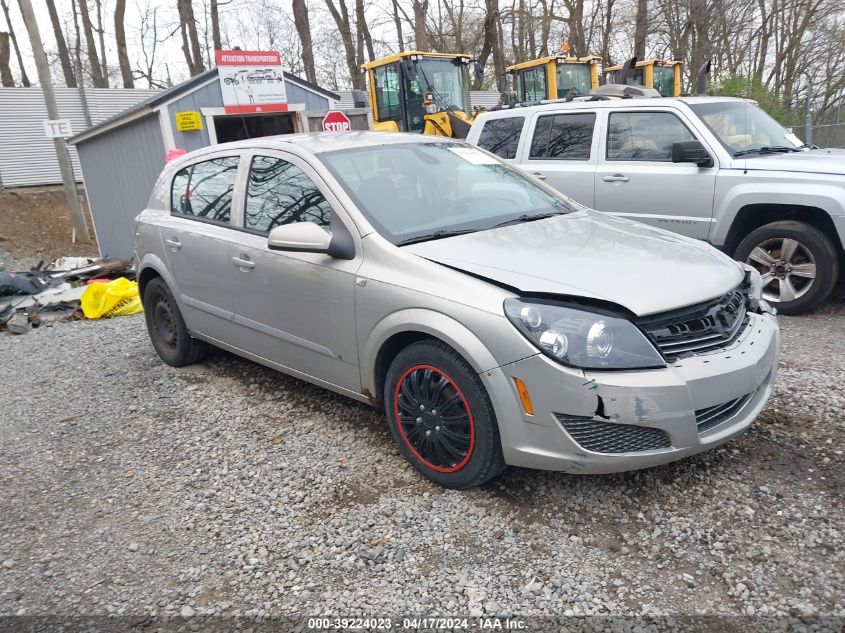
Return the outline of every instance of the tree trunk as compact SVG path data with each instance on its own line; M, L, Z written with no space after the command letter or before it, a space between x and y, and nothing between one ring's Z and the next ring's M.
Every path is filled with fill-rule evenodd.
M127 49L124 25L125 10L126 0L115 0L114 22L115 26L115 37L117 48L118 61L121 73L124 88L134 88L134 80L129 61Z
M398 48L399 52L404 52L405 48L404 43L404 38L401 19L400 20L398 0L392 0L393 15L396 31L397 32Z
M646 55L646 43L648 32L648 4L647 0L637 0L637 7L635 21L634 48L634 55L640 60L645 59Z
M413 8L414 20L415 49L421 51L428 51L430 46L426 28L426 21L429 3L429 0L413 0L412 4Z
M97 25L97 29L100 47L100 56L101 72L107 84L109 76L108 66L106 58L105 33L102 17L102 0L95 0L96 4Z
M180 29L182 37L182 47L189 70L190 76L195 76L205 71L198 35L195 18L192 5L192 0L177 0L178 9L180 20Z
M366 90L366 80L358 65L358 57L356 53L355 42L353 38L352 29L353 26L345 0L338 0L338 4L336 7L333 0L325 0L327 7L333 18L340 34L344 48L346 63L353 89Z
M57 44L57 49L64 78L67 87L76 87L76 80L68 49L55 4L54 0L46 0L46 4Z
M10 66L10 38L8 32L0 32L0 84L3 87L14 87L15 83Z
M295 26L302 46L302 59L305 70L306 78L313 83L316 83L316 73L310 24L305 0L292 0L294 19Z
M364 0L356 0L356 15L357 27L367 51L368 61L372 61L376 58L374 48L372 37L366 21ZM359 58L363 58L363 50L359 50Z
M602 45L600 54L602 58L602 62L608 65L612 65L612 61L610 57L610 49L613 25L613 10L614 0L606 0L606 4L602 34Z
M48 117L53 120L61 118L57 107L47 58L44 51L41 37L30 0L19 0L19 4L29 37L40 84L42 89ZM89 241L89 233L83 212L80 204L72 166L64 139L59 137L53 139L62 178L66 200L74 229L81 240L85 242Z
M219 23L219 13L218 0L210 0L210 12L212 31L212 42L214 50L222 50L222 46ZM296 18L296 8L294 8L295 20ZM310 47L310 33L309 31L309 49ZM305 48L305 44L303 41L303 49ZM294 2L294 7L296 7L296 2ZM312 55L312 64L313 62L313 53ZM299 29L298 24L296 29ZM307 20L307 13L306 15L306 22ZM306 72L307 70L307 63L306 65Z
M570 53L579 56L587 55L585 38L583 26L584 6L584 0L564 0L564 3L569 13L566 22L568 26L569 34Z
M0 5L4 13L8 27L9 38L14 49L20 70L21 74L21 82L24 87L30 87L30 82L25 70L22 57L10 16L7 0L0 0Z
M102 68L100 64L99 57L93 31L94 31L87 4L87 0L77 0L82 21L82 25L86 43L90 69L94 86L96 88L108 88L108 83L102 72Z

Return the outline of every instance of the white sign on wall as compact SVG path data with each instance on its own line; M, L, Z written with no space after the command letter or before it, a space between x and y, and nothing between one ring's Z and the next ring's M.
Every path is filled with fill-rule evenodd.
M227 114L274 112L287 111L287 99L280 54L275 51L235 51L216 51L216 59L224 107Z
M73 135L72 125L70 119L59 119L55 120L44 120L43 124L45 131L45 135L49 138L67 138Z

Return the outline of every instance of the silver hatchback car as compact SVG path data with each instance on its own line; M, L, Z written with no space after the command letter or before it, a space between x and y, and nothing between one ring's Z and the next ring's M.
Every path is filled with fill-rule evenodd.
M421 474L448 488L469 488L489 480L509 465L582 473L605 473L660 465L716 446L746 429L765 406L776 374L779 334L774 312L761 297L760 274L701 242L585 208L488 153L458 141L411 135L362 132L261 138L199 150L167 165L136 225L136 255L147 324L154 348L166 363L179 366L200 360L209 343L384 410L400 452Z

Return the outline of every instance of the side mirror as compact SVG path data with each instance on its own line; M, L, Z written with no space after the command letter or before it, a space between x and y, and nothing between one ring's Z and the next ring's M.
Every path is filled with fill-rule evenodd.
M693 163L701 167L712 167L715 163L706 149L700 141L696 140L677 142L672 144L672 163Z
M275 227L269 233L267 243L268 248L272 250L302 252L329 253L333 235L317 224L312 222L298 222Z

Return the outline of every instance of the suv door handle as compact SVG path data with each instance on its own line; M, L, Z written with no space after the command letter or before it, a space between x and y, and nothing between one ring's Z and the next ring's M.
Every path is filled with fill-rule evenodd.
M231 257L232 261L236 266L240 268L253 269L256 263L248 259L244 259L237 257Z
M181 249L182 245L177 238L167 238L163 241L174 251Z
M630 178L621 174L616 174L611 176L605 176L601 179L605 182L628 182Z
M532 175L538 179L540 180L544 180L546 179L546 175L540 172L532 172Z

